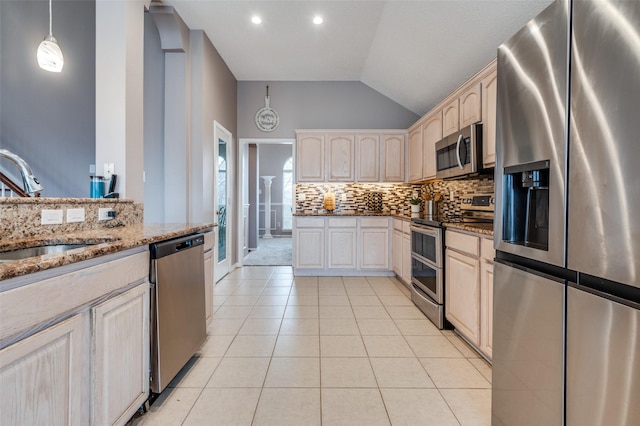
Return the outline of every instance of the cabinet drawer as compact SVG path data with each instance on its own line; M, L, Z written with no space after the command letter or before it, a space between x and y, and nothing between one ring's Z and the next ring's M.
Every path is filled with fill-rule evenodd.
M214 245L215 236L215 232L211 231L213 232L208 232L204 234L204 251L208 251L212 249Z
M346 228L355 228L357 225L357 220L354 216L354 218L329 218L328 221L328 226L331 228L339 228L337 227Z
M300 217L296 219L296 226L299 228L324 228L324 218L312 217Z
M402 231L403 227L403 221L400 219L394 218L393 221L393 229L395 230Z
M388 217L364 217L362 218L361 219L361 227L388 227Z
M411 221L407 220L406 220L402 222L402 229L403 233L408 234L410 234L411 230Z
M495 258L495 250L493 247L493 239L485 238L481 238L481 256L485 259L491 261Z
M475 236L470 235L451 231L446 231L446 246L471 255L477 257L479 256L479 242L480 238Z

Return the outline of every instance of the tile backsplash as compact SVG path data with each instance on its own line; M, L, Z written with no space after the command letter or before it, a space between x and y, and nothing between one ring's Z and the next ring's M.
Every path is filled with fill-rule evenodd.
M295 213L300 214L321 214L326 213L323 206L323 197L329 187L336 197L336 209L332 212L346 214L358 214L375 213L368 210L366 194L372 191L380 192L382 196L382 213L392 215L411 216L409 200L415 190L419 195L442 193L442 200L437 204L439 215L445 218L454 218L460 215L460 200L463 194L470 193L494 193L494 187L493 176L479 178L462 180L442 181L433 181L423 184L411 184L407 183L393 184L367 183L298 183L295 187ZM452 190L454 194L452 202L449 196ZM305 200L300 200L300 194L304 194ZM346 200L342 201L342 194L346 194Z

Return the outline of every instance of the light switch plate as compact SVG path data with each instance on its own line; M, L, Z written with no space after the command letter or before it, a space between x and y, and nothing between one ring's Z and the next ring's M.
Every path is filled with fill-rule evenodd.
M62 224L63 222L63 209L57 209L53 210L49 209L42 209L41 212L41 225L45 225Z
M347 195L348 194L345 193L341 194L341 200L342 202L346 202L347 200Z
M305 201L306 199L306 194L304 193L299 193L297 197L298 199L298 201Z
M83 222L85 221L85 209L83 208L77 208L75 209L67 209L66 212L66 222L68 223Z
M106 179L110 179L111 177L115 172L115 167L114 163L104 163L104 178Z

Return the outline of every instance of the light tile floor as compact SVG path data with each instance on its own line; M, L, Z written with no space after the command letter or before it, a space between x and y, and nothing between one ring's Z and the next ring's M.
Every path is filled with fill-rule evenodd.
M411 303L408 290L396 278L378 277L293 277L291 267L257 267L238 268L217 284L214 291L216 306L206 342L144 415L131 420L131 425L275 425L279 426L382 425L490 425L491 367L452 331L440 331Z

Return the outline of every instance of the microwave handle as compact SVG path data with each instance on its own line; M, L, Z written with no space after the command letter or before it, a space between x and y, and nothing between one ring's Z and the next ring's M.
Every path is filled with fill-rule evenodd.
M464 171L464 167L461 160L460 155L460 146L463 140L463 136L464 135L460 134L457 141L456 150L456 158L458 165L462 171L463 169Z

